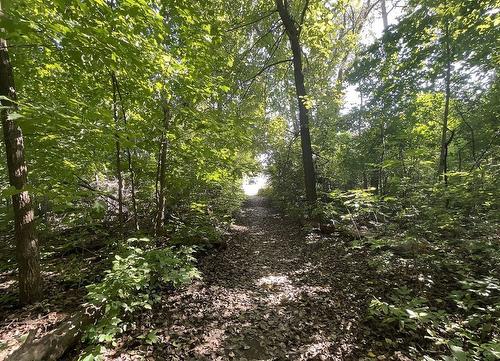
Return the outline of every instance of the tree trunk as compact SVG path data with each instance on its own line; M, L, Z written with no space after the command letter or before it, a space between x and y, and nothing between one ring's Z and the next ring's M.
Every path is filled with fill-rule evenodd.
M121 147L119 135L119 123L117 105L117 94L116 77L113 71L111 74L112 81L113 95L113 117L115 124L115 128L116 132L115 136L116 162L116 168L118 184L118 213L120 227L123 227L124 220L123 217L123 180L121 168Z
M289 98L290 114L292 121L293 134L299 134L300 130L299 119L298 121L297 114L297 107L296 96L292 93L291 92Z
M380 130L381 151L380 158L380 162L378 172L378 184L377 186L378 194L381 195L384 193L384 166L386 149L385 132L385 123L382 119L381 121Z
M451 89L450 91L451 73L451 53L449 39L449 26L446 22L445 29L446 65L445 86L445 101L443 119L442 127L441 146L440 158L439 162L438 175L443 177L444 182L446 187L448 185L448 181L447 174L448 170L447 164L448 146L451 140L452 139L448 140L448 127L449 109L450 97Z
M170 117L170 113L167 105L163 105L163 127L164 127L162 135L158 177L159 181L158 202L157 216L156 219L155 233L158 234L162 231L161 230L164 225L165 217L165 205L166 173L166 169L167 149L168 145L167 132L169 124Z
M129 148L128 147L126 151L127 155L128 165L128 170L130 174L131 187L131 191L132 205L133 211L134 227L136 231L139 231L139 226L137 210L136 190L135 173L132 163L132 156L131 152Z
M134 226L137 232L139 229L138 216L137 212L136 189L135 172L132 163L132 155L130 150L127 146L126 151L127 156L128 170L130 175L131 189L131 193L133 212ZM120 108L122 113L122 117L124 126L128 125L127 124L127 119L123 99L118 80L114 74L114 79L116 86L116 90L119 98L120 104ZM128 135L126 140L129 140Z
M22 304L29 304L38 300L41 295L41 282L38 240L36 235L34 223L34 212L32 203L29 193L25 190L27 185L27 168L24 156L24 141L21 129L14 120L9 118L10 110L15 109L16 94L12 67L10 63L6 39L0 38L0 96L5 97L0 100L1 107L0 114L5 144L9 182L17 190L17 194L12 195L12 202L14 214L15 235L17 260L19 269L19 299ZM2 8L0 1L0 20L3 16Z
M364 100L362 91L360 91L360 114L358 118L357 127L357 134L359 138L360 136L361 138L364 113ZM368 180L366 168L366 161L363 156L362 161L362 175L363 187L364 189L368 189Z
M302 157L304 172L306 196L308 202L314 204L317 198L316 189L316 178L312 154L311 140L309 126L309 113L305 104L307 96L304 79L302 60L302 55L300 41L300 23L298 29L288 9L288 4L287 0L275 0L279 14L286 31L290 44L293 56L293 61L295 85L299 111L299 119L302 153ZM305 14L306 9L305 7L302 14Z
M458 171L461 172L462 170L462 149L459 149L458 152Z
M29 335L28 338L20 347L7 357L7 361L38 361L57 360L72 346L80 339L86 327L92 323L100 315L100 310L92 308L77 313L73 316L64 321L54 330L37 340L32 340Z
M386 1L385 0L381 0L381 11L383 23L384 28L384 32L388 27L388 17L386 5Z

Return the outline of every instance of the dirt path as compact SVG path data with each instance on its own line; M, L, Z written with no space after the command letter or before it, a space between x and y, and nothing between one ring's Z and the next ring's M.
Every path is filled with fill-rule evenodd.
M160 310L154 313L154 319L143 321L153 323L158 331L159 341L150 350L154 359L167 360L358 360L359 350L363 337L357 323L363 315L366 295L354 290L365 289L360 270L368 271L365 260L347 252L343 241L318 235L304 235L299 225L283 218L277 213L273 212L262 197L253 197L247 201L236 224L232 226L227 249L205 258L201 267L204 279L166 297Z

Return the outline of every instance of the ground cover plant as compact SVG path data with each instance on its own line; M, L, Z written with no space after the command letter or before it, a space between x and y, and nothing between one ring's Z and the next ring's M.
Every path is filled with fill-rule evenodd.
M0 0L0 116L3 138L0 167L0 360L114 360L156 359L179 360L500 360L500 168L498 42L500 33L498 3L493 0L253 0L180 1L176 0Z

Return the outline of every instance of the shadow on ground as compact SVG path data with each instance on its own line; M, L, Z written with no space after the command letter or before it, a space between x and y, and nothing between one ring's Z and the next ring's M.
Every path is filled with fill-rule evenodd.
M153 312L151 317L142 319L143 329L157 329L158 342L152 346L139 345L134 349L133 341L124 340L123 346L115 357L131 357L135 354L148 355L157 360L339 360L358 360L363 346L363 336L360 321L366 309L368 282L370 270L362 253L352 254L342 240L311 234L305 235L298 224L282 217L271 209L264 198L256 196L248 200L231 232L227 249L204 259L201 265L204 279L180 291L165 295L161 307Z

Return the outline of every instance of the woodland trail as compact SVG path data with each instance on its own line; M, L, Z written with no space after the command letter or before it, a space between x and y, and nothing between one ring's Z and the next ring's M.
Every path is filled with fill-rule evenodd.
M153 359L178 360L358 360L363 337L359 321L364 314L362 310L366 300L366 277L362 273L368 274L366 260L361 257L347 252L343 241L314 234L304 235L299 224L283 218L271 209L263 197L252 197L247 201L231 231L226 249L204 258L200 267L203 274L203 280L165 296L160 309L153 312L153 320L143 320L159 330L159 341L151 349Z

